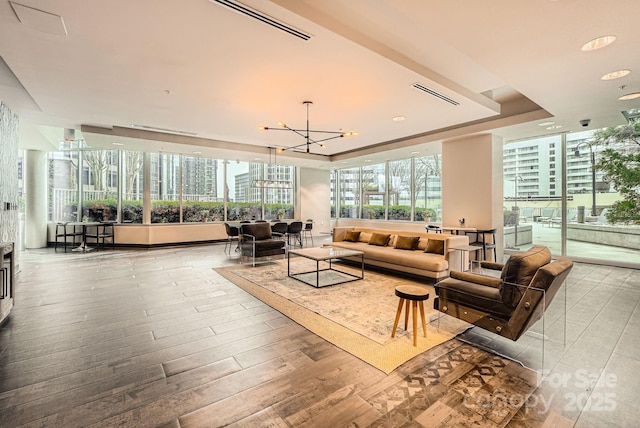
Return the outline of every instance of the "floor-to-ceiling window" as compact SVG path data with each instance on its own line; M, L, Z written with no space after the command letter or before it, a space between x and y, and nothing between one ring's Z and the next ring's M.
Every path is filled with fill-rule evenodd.
M90 221L115 221L117 217L118 162L118 152L115 150L83 150L80 157L82 162L81 174L82 192L82 220L86 219Z
M331 174L331 191L332 217L408 221L425 221L438 222L441 218L442 195L441 186L441 156L439 153L424 157L400 159L378 164L335 170ZM339 204L340 210L334 209Z
M411 196L412 170L412 163L411 159L401 159L403 160L392 161L388 162L389 203L388 216L388 220L411 220L411 214L412 200Z
M120 173L120 180L122 184L121 209L120 221L124 223L142 223L143 219L143 194L144 190L143 183L143 175L142 171L143 165L143 152L133 151L123 151L121 154L123 160L121 164Z
M415 221L424 221L428 219L432 222L438 222L441 218L442 197L441 184L441 171L442 161L440 153L429 156L414 158L414 187L415 215L414 217Z
M364 219L385 219L385 209L387 204L385 163L363 166L360 173L360 180L362 191L362 202L361 217Z
M263 171L262 164L243 162L230 162L227 166L227 177L229 200L227 206L227 218L229 221L250 220L261 219L262 207L263 190L261 186L257 185L257 181L263 180Z
M524 250L533 245L546 245L557 255L564 254L577 258L637 263L640 258L640 231L634 220L611 223L607 215L618 201L624 201L624 196L618 191L605 172L595 167L609 145L597 144L594 140L594 130L506 143L503 152L504 180L504 234L506 250ZM615 152L622 153L637 150L636 144L630 141L616 143ZM563 244L563 228L567 237Z
M78 221L78 203L79 199L78 186L79 156L79 150L70 151L50 152L48 156L48 221Z
M336 184L337 194L337 199L340 207L338 215L342 218L359 218L359 214L361 202L361 193L360 168L346 168L338 171L338 180Z
M224 210L223 197L218 195L218 185L217 185L219 161L215 159L189 156L182 156L182 177L181 182L182 190L181 194L182 200L182 216L183 222L197 222L220 221L224 220Z
M290 166L279 165L275 164L264 164L263 176L266 178L263 189L264 195L264 219L271 220L271 219L284 218L290 219L294 217L293 191L294 187L294 168Z
M180 222L180 179L181 175L180 168L180 156L176 154L162 153L151 153L151 180L150 184L151 200L151 223L176 223Z
M228 220L232 221L282 217L294 218L295 167L267 164L260 162L253 163L167 153L149 153L149 187L151 201L150 212L151 223L186 223ZM48 199L48 220L53 221L105 220L126 223L142 223L144 208L144 153L124 150L95 150L82 148L77 146L65 146L61 152L49 152Z

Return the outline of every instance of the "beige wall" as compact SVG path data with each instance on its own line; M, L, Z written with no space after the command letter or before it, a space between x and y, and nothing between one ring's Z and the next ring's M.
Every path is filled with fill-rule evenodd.
M502 140L490 134L480 134L463 138L444 141L442 145L442 163L443 225L458 226L458 219L465 218L466 226L485 229L497 228L496 240L498 249L498 260L501 260L503 236L503 187Z

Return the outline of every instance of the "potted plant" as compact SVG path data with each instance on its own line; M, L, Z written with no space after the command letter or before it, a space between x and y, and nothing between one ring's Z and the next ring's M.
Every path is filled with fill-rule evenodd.
M285 210L282 208L281 208L277 210L277 219L281 220L283 219L285 214Z
M425 222L428 223L437 219L437 213L434 209L430 208L425 208L423 211L423 217Z

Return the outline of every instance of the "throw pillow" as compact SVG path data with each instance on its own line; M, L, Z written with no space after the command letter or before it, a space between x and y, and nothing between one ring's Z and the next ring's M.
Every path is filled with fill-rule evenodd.
M432 239L428 239L427 245L425 251L423 252L428 253L433 253L437 254L444 255L444 240Z
M420 237L397 236L395 243L395 248L405 250L413 250L417 249L419 238Z
M373 233L369 241L369 245L384 246L386 246L389 240L389 234Z
M360 236L360 232L358 231L347 231L345 236L343 240L345 241L354 242L358 242L358 240Z

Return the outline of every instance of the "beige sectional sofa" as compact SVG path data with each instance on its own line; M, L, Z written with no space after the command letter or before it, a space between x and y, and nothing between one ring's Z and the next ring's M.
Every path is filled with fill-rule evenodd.
M438 280L448 277L450 268L459 271L462 261L461 257L467 256L464 252L451 250L451 247L469 245L468 237L444 234L386 229L355 227L336 227L333 231L333 243L324 245L363 251L365 264L381 267L431 278ZM384 243L383 235L389 235L386 245L373 245L371 241L380 240ZM429 252L424 251L429 247Z

